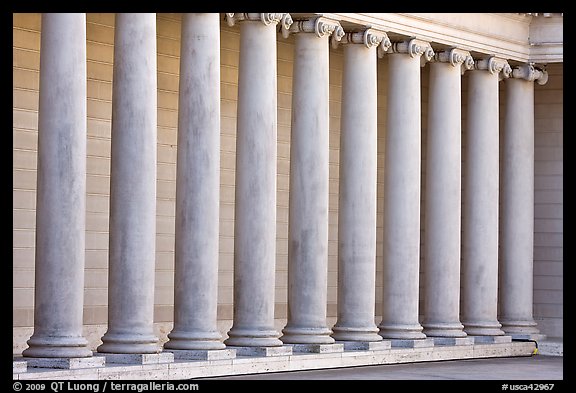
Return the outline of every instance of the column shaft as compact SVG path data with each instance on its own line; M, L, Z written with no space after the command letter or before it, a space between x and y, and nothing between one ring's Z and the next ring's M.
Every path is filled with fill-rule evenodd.
M98 352L113 353L155 353L159 351L158 340L153 331L155 256L156 226L156 151L157 121L156 14L116 14L113 81L110 207L109 282L108 287L108 330L102 338L103 344L98 347Z
M259 21L245 20L240 23L240 44L236 160L234 271L234 323L225 344L233 346L281 346L282 342L278 338L280 334L274 329L276 235L276 193L277 121L276 23L266 25Z
M407 339L416 339L425 338L418 317L420 238L421 128L420 57L401 53L392 53L387 56L389 62L386 135L384 202L384 248L382 321L379 325L380 333L384 338Z
M183 15L180 63L179 108L177 158L174 295L174 328L168 336L169 340L163 347L173 349L205 350L224 348L217 325L219 231L220 143L220 26L218 13L208 13L200 14L190 13Z
M332 332L326 325L327 277L328 259L328 191L329 165L329 120L328 101L329 75L328 70L329 52L327 35L320 37L312 33L297 33L295 40L290 161L289 236L288 261L288 321L281 338L284 343L325 344L335 342L330 336Z
M333 329L333 338L342 341L381 341L374 321L375 311L376 214L377 144L377 100L376 47L367 47L361 44L346 44L344 48L340 150L339 199L338 238L338 319Z
M499 173L499 113L498 74L482 70L469 71L468 84L467 122L466 131L467 139L464 164L463 198L462 271L462 319L467 335L503 335L497 318L498 286L498 235Z
M38 150L36 228L34 333L28 341L29 348L23 351L23 357L88 357L92 355L82 334L85 248L86 135L86 16L82 14L42 14L42 27L40 59L40 77L38 125Z
M448 62L431 62L430 67L428 110L428 127L427 134L425 218L424 227L424 310L423 332L428 336L443 337L464 337L463 326L459 320L460 296L461 174L461 68L459 64L455 66Z
M533 252L534 206L534 82L510 77L506 82L506 110L503 134L501 201L500 284L500 321L504 332L512 334L539 333L532 316L533 298Z

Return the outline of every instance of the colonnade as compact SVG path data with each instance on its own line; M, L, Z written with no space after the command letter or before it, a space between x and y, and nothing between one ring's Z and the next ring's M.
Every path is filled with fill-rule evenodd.
M320 351L382 347L384 341L393 346L463 345L526 337L538 333L532 314L534 155L534 82L545 83L548 75L531 64L510 65L507 60L488 55L477 58L460 48L433 50L434 43L410 37L393 43L384 31L364 26L348 31L337 21L322 16L293 21L290 14L225 14L227 22L240 28L235 187L234 322L225 341L217 329L220 119L220 14L183 14L180 63L175 232L174 327L162 349L153 330L156 194L157 79L155 14L116 14L114 50L109 250L108 327L97 354L154 354L163 351L216 351L232 348L247 353L260 348L265 355L285 354L292 350ZM24 357L92 357L82 330L85 217L86 137L86 21L84 14L43 14L41 43L34 330ZM291 131L288 260L288 321L282 332L274 328L276 233L277 33L295 36ZM328 244L328 75L330 42L343 46L343 65L338 214L338 287L337 322L330 328L326 320ZM377 60L384 57L388 60L384 204L384 249L382 310L375 310L377 123ZM425 203L421 204L421 71L430 62L428 108ZM461 74L469 72L466 121L467 147L462 151ZM502 160L499 156L499 80L506 84ZM423 321L419 321L419 265L422 252L425 268ZM420 226L424 227L424 249L420 249ZM373 317L381 312L382 318L377 325Z

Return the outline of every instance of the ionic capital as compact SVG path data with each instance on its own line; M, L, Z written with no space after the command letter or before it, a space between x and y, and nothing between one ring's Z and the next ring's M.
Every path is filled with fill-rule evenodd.
M338 21L323 17L318 17L316 18L297 20L292 24L288 31L290 33L313 33L320 37L332 35L332 41L340 41L345 34L344 30Z
M390 47L388 51L390 53L402 53L407 54L414 58L414 57L419 56L421 61L421 66L424 66L427 61L431 61L435 53L431 46L429 42L424 41L414 38L407 41L393 42Z
M512 77L515 78L524 79L528 81L536 81L538 84L543 85L548 81L548 75L547 71L536 68L533 63L527 63L519 66L514 67L512 71Z
M293 21L289 13L226 13L225 16L227 22L229 26L233 26L237 22L246 21L244 20L255 21L260 21L266 25L275 24L281 23L281 28L282 34L285 38L289 35L288 31L293 22Z
M454 67L461 66L461 72L462 74L467 70L471 70L474 66L474 60L469 52L455 48L452 49L436 52L433 57L432 61L437 62L441 62L450 63Z
M362 31L354 32L345 32L340 41L340 43L345 44L362 44L369 48L376 46L380 46L387 49L390 45L390 41L386 33L383 31L371 28ZM333 46L337 46L337 42L333 40Z
M512 69L508 63L507 60L493 56L489 56L491 57L476 60L475 64L474 69L479 70L486 70L492 74L497 74L500 81L511 76Z

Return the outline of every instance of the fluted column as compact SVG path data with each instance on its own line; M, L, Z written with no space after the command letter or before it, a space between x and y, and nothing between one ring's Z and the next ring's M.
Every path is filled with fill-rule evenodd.
M116 14L114 53L111 148L109 257L108 310L108 330L102 338L103 344L98 347L98 353L148 354L159 352L158 340L153 331L156 219L156 138L157 134L156 15L152 13Z
M84 13L54 14L42 14L42 30L40 48L40 76L38 126L38 155L36 221L34 333L27 343L29 347L22 352L24 357L91 357L92 353L82 333L85 249L86 136L86 18Z
M338 229L338 290L337 321L333 328L333 338L339 341L351 341L374 342L382 340L374 321L375 309L376 217L377 143L377 46L383 43L389 46L389 40L385 33L374 29L369 29L359 32L346 34L341 41L344 45L341 118Z
M180 63L178 139L177 154L174 296L174 327L164 348L186 350L204 350L221 349L225 347L217 327L218 269L219 239L220 133L220 25L218 13L189 13L183 15Z
M511 69L506 60L492 57L475 61L475 68L468 73L468 97L466 127L467 140L464 163L462 226L462 293L461 314L465 332L469 335L475 336L476 341L486 341L492 337L505 335L497 318L498 292L498 238L499 180L499 80L510 76Z
M533 318L533 252L534 206L534 80L543 85L547 80L547 72L536 69L532 64L525 64L513 69L511 78L506 80L506 109L503 135L501 201L500 276L500 314L499 318L503 330L514 338L523 338L540 333Z
M280 334L274 327L276 236L276 182L277 132L277 100L276 33L277 24L284 18L284 22L288 22L289 14L228 14L228 23L240 22L240 43L236 155L235 224L234 263L234 319L226 345L242 347L275 347L284 344L278 338Z
M423 333L435 338L435 344L450 343L463 343L452 339L467 336L460 321L460 262L461 218L461 74L473 66L474 61L468 52L457 49L450 49L435 54L430 66L429 81L426 175L425 215L424 230L424 308Z
M296 21L289 30L295 35L290 168L288 275L288 320L281 339L284 343L297 344L332 344L335 340L329 335L333 332L326 325L327 278L328 258L328 191L329 169L329 109L328 105L329 91L329 37L333 34L339 40L344 33L339 23L319 16L319 18Z
M420 68L422 63L431 59L434 53L429 44L416 39L408 41L393 43L388 55L388 87L385 164L384 207L384 248L382 320L379 326L381 335L385 338L401 340L416 340L426 338L418 319L420 239L421 113L421 101Z

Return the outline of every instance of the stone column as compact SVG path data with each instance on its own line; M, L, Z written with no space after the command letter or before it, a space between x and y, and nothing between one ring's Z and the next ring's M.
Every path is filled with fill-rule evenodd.
M293 350L304 349L324 352L329 349L339 349L333 346L327 347L321 344L333 344L332 332L326 325L328 251L328 191L329 169L329 45L328 38L332 33L337 40L345 34L338 22L320 17L314 19L300 20L292 24L290 30L295 36L290 163L288 276L288 320L280 340L287 344L295 344Z
M152 13L134 14L116 14L114 49L110 191L108 314L108 330L102 338L103 344L98 347L98 352L125 354L153 354L161 351L153 329L156 221L156 144L157 128L156 23L156 15ZM114 357L107 357L107 361L112 361Z
M28 343L29 347L22 352L24 357L71 358L91 357L92 353L82 333L85 249L86 138L86 16L81 13L55 14L57 13L42 14L42 30L40 48L40 76L38 126L38 150L36 228L34 332Z
M433 345L432 340L427 340L418 319L420 239L421 127L421 101L420 68L423 63L431 59L434 53L429 43L414 39L407 41L394 43L389 51L388 60L388 87L386 137L384 207L384 248L382 320L379 326L381 336L392 339L392 346L401 345Z
M388 48L389 40L385 33L374 29L368 29L360 32L348 33L342 38L344 54L342 89L339 192L338 243L338 290L337 321L333 328L333 337L338 341L343 341L346 349L357 342L375 342L382 341L374 321L375 311L376 224L377 141L377 46L383 42Z
M215 355L207 351L225 348L217 326L219 235L220 141L220 22L218 13L186 13L182 17L180 64L176 193L174 298L174 328L168 335L169 340L163 348L172 350L176 358L207 358Z
M500 320L503 330L514 338L535 338L539 332L533 319L533 256L534 198L534 80L543 85L547 80L547 72L536 69L532 64L525 64L513 69L511 78L506 81L506 109L503 135L501 200L500 269Z
M235 226L234 259L234 320L225 345L238 347L238 354L255 353L266 355L286 354L274 325L276 237L276 194L277 116L276 25L282 20L290 27L289 14L227 14L229 24L240 21L240 47L236 155ZM269 347L280 347L277 351Z
M461 312L464 331L478 342L510 341L510 337L494 337L505 335L497 318L498 292L498 238L499 172L499 79L510 76L511 68L505 60L493 57L475 61L475 68L468 73L468 97L466 127L467 142L465 151L463 185L462 238L462 293Z
M473 66L474 61L468 52L456 48L436 53L430 65L429 82L426 170L426 182L424 240L424 308L423 333L430 337L434 337L435 344L472 344L472 340L464 339L466 335L460 322L460 266L461 210L461 73Z

